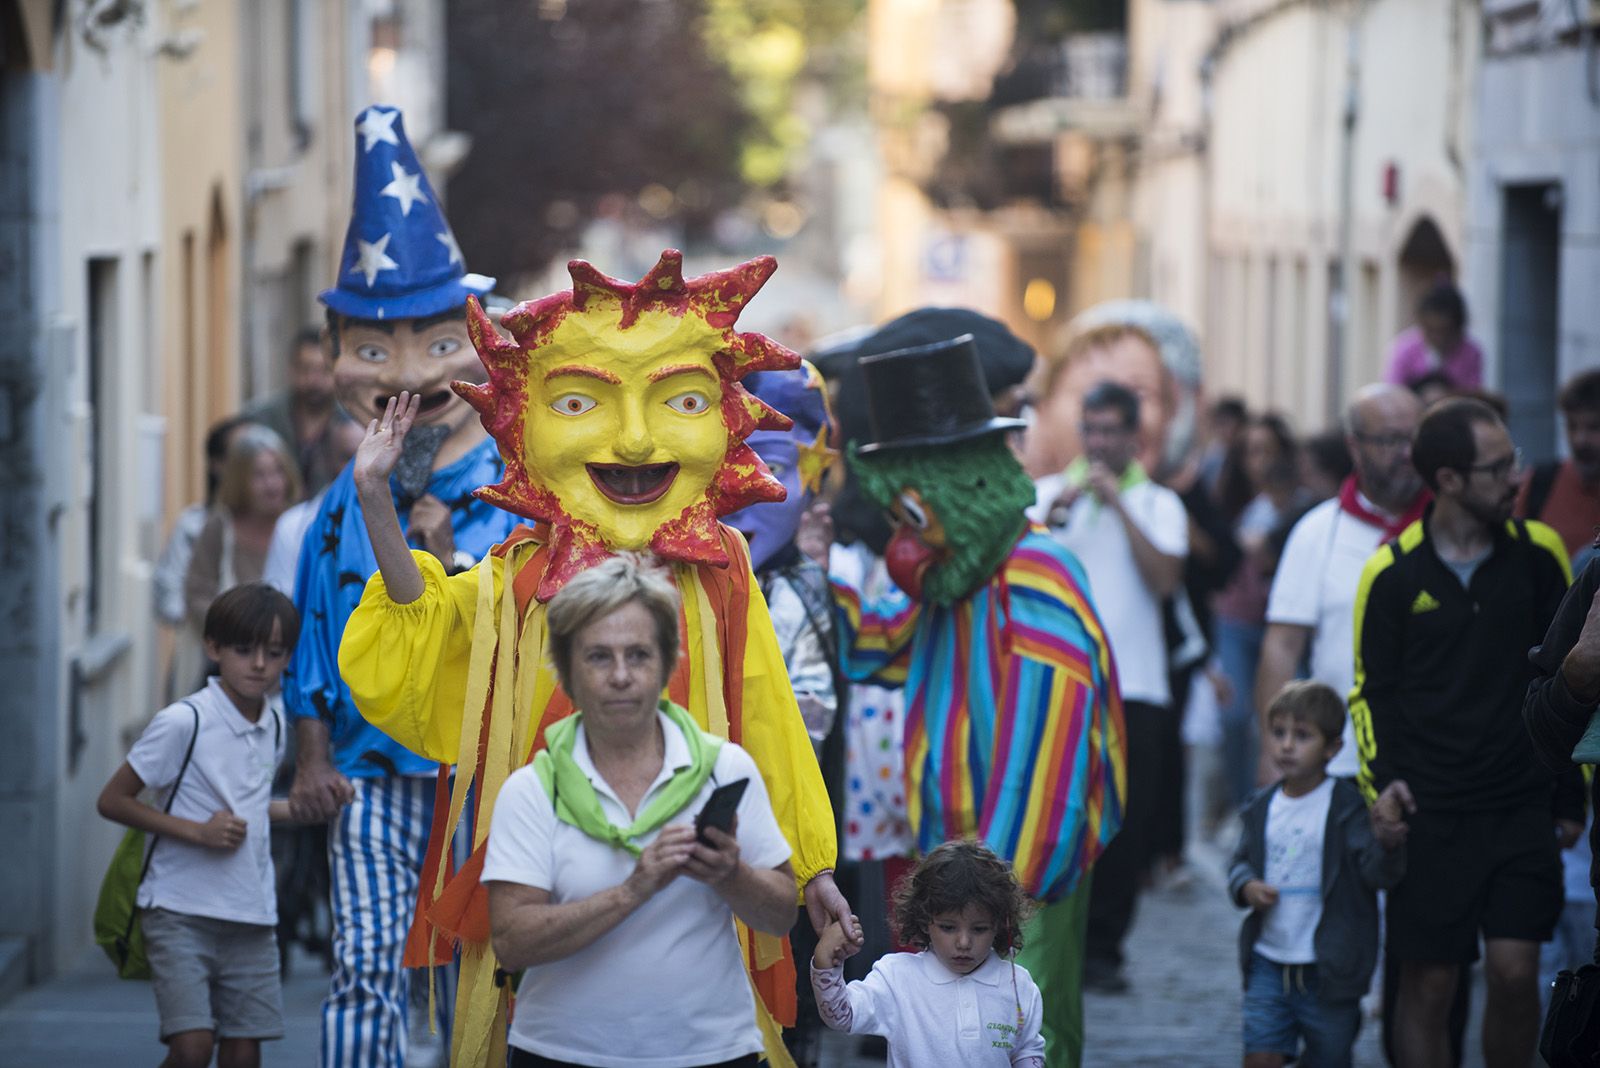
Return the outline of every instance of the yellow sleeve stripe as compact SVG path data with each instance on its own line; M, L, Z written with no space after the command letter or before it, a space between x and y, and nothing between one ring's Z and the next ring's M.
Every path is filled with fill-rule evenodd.
M1364 622L1368 608L1371 590L1377 576L1397 561L1401 552L1416 546L1421 541L1421 522L1417 521L1403 531L1397 545L1384 545L1374 552L1364 567L1353 608L1354 644L1354 682L1349 698L1349 712L1356 740L1360 767L1357 783L1369 805L1376 800L1377 795L1370 764L1376 757L1376 742L1371 719L1371 709L1364 696L1366 677L1362 646Z
M1533 520L1526 520L1525 525L1532 543L1546 550L1558 561L1566 584L1570 586L1573 578L1569 558L1563 542L1558 534L1549 525Z

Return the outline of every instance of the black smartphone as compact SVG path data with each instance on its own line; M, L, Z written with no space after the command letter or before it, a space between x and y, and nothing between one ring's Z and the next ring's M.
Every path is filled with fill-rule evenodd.
M725 832L730 832L733 826L738 806L748 784L748 778L742 778L717 787L695 818L696 840L707 845L712 845L704 833L706 827L715 827Z

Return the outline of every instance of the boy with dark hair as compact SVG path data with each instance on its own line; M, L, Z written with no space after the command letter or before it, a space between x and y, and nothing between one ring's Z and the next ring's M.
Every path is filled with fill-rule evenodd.
M1318 1066L1348 1065L1361 1018L1360 999L1368 987L1377 956L1378 914L1376 891L1393 886L1404 873L1404 828L1377 838L1359 790L1349 781L1328 776L1327 765L1341 747L1345 708L1339 695L1323 683L1306 680L1285 684L1269 706L1267 750L1284 777L1256 794L1242 812L1243 830L1229 870L1229 892L1236 904L1252 909L1241 927L1239 948L1245 988L1243 1015L1245 1068L1277 1068L1297 1056L1303 1039L1305 1061ZM1400 821L1400 793L1392 787L1379 798L1374 808Z
M284 753L282 714L267 705L299 632L299 618L290 600L269 585L250 582L225 591L211 606L203 624L205 651L220 668L203 689L158 712L101 793L97 807L103 817L150 834L148 867L136 897L170 1068L209 1066L215 1047L220 1064L248 1068L260 1063L260 1041L283 1036L275 887L268 820L287 818L287 803L270 801L273 774ZM146 787L164 791L171 800L165 811L138 799Z

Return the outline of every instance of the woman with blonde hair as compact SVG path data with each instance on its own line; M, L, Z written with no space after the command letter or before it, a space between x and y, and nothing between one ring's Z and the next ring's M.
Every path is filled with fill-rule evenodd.
M298 466L280 435L265 426L250 424L237 431L229 444L212 508L197 539L184 582L189 626L175 658L174 676L180 687L200 683L205 662L200 647L200 626L215 597L238 584L261 580L272 534L279 515L300 498L301 486Z

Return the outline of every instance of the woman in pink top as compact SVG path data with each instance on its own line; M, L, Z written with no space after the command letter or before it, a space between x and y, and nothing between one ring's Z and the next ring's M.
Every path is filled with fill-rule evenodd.
M1483 355L1477 343L1466 335L1467 309L1460 291L1450 281L1439 281L1423 297L1417 306L1417 324L1400 334L1393 342L1385 380L1391 383L1411 387L1420 379L1433 373L1442 374L1454 389L1476 389L1482 387Z

